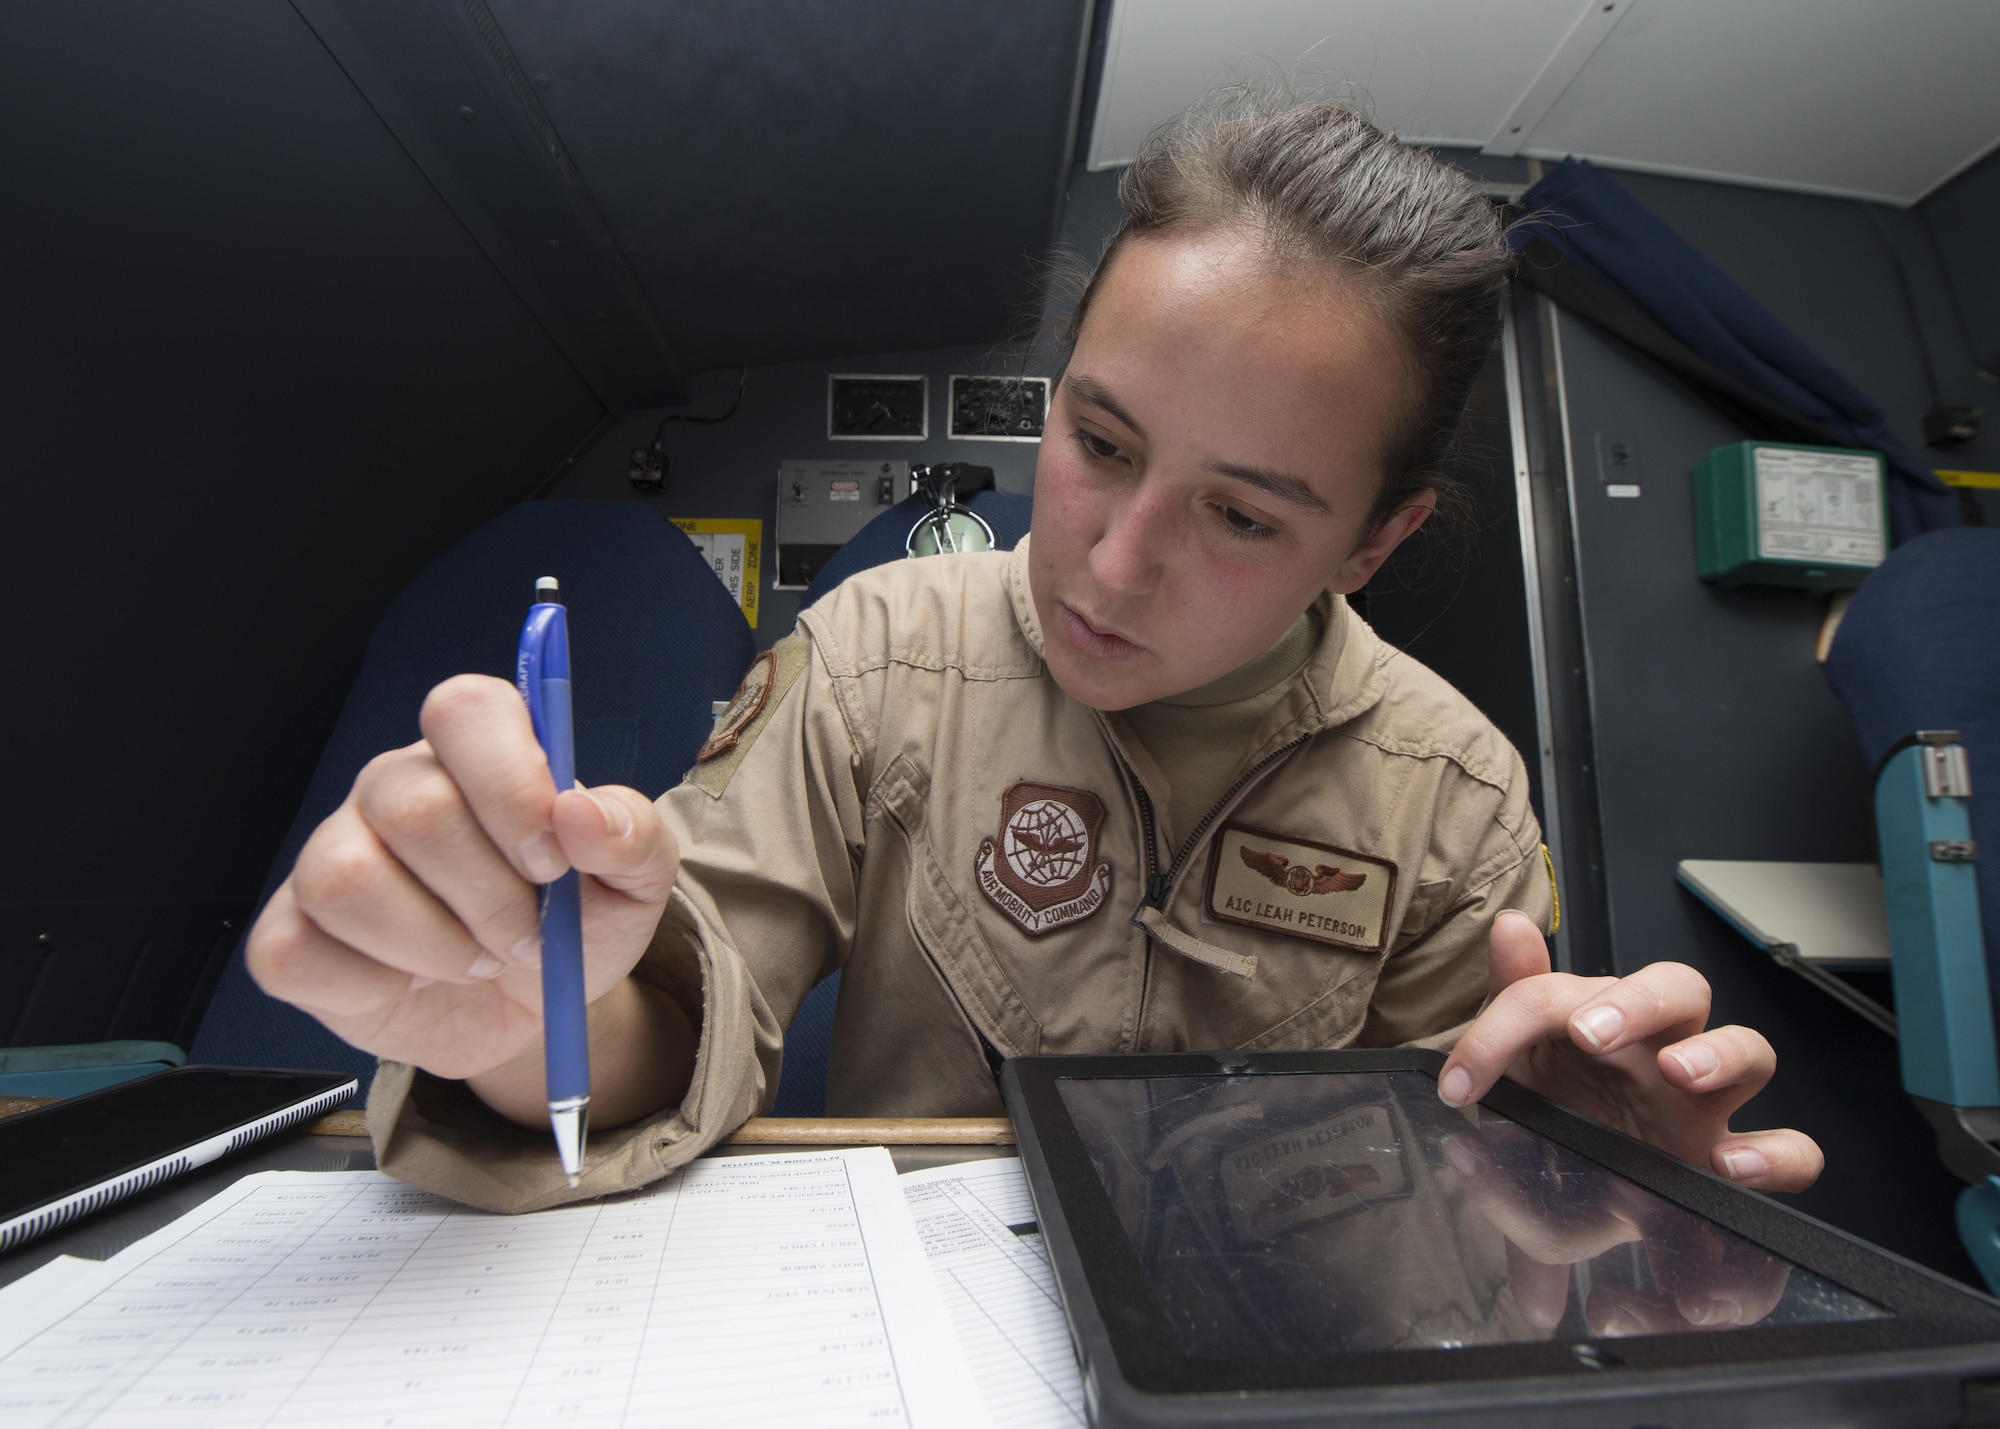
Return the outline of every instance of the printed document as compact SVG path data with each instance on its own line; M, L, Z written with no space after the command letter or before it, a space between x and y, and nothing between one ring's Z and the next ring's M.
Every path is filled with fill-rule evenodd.
M53 1425L195 1429L272 1425L409 1426L854 1425L966 1426L986 1421L886 1151L868 1150L703 1159L644 1192L512 1218L477 1212L373 1172L256 1174L98 1267L36 1273L0 1295L0 1422L14 1429Z
M973 1375L997 1429L1081 1429L1085 1422L1078 1366L1018 1158L975 1160L900 1177L931 1267L936 1274Z

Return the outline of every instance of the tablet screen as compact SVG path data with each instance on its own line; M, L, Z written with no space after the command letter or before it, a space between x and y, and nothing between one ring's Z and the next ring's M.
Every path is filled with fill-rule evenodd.
M1201 1359L1270 1359L1358 1352L1721 1331L1743 1326L1880 1319L1889 1312L1487 1109L1445 1107L1430 1077L1411 1071L1236 1076L1058 1078L1061 1096L1181 1355Z

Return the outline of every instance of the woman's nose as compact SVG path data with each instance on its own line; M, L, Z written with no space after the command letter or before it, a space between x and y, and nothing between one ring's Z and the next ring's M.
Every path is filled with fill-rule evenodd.
M1090 567L1095 583L1108 594L1125 596L1149 594L1159 582L1162 555L1168 538L1167 515L1160 501L1139 482L1139 489L1106 513L1102 531L1091 552Z

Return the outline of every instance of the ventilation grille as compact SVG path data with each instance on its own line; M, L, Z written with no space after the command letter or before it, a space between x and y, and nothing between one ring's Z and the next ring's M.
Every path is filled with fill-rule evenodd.
M43 1208L27 1217L0 1226L0 1252L4 1252L71 1220L78 1218L190 1169L189 1159L183 1154L109 1181L90 1191Z
M254 1142L264 1139L302 1123L314 1120L344 1103L358 1087L356 1083L349 1084L322 1094L286 1112L252 1124L233 1133L226 1152L231 1154Z

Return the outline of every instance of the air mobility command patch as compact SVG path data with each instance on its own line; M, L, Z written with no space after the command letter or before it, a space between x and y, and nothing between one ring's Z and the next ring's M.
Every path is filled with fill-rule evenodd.
M1386 944L1397 871L1395 864L1342 849L1233 824L1224 826L1212 845L1206 900L1207 913L1219 920L1365 952L1379 952Z
M687 778L713 796L720 797L741 760L769 720L788 689L804 671L810 659L809 639L795 632L755 658L729 704L717 718L709 738L696 754L696 765Z
M1096 860L1098 834L1106 813L1102 800L1089 791L1018 780L1002 796L1000 835L983 839L975 860L976 881L987 898L1030 936L1038 936L1091 916L1104 906L1111 888L1111 865Z

